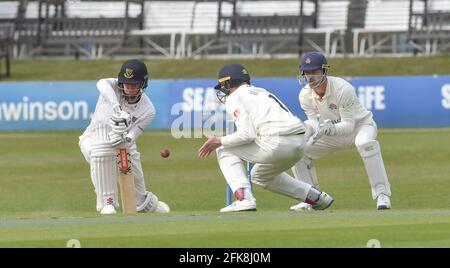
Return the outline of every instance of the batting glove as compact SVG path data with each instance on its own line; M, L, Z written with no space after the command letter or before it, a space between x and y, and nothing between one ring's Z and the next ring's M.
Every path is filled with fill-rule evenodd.
M131 115L128 113L124 111L120 111L112 116L110 120L110 124L113 132L117 133L118 134L123 134L130 125L131 123Z
M110 131L108 134L111 144L112 147L115 148L119 147L122 143L123 143L124 139L122 134L119 134L113 131Z

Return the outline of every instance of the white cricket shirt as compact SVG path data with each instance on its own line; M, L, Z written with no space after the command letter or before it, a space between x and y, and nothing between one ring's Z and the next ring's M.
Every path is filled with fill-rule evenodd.
M140 100L135 104L130 104L122 97L122 93L118 86L118 78L105 78L107 79L102 79L97 82L97 89L99 90L100 94L95 110L90 123L83 135L84 136L90 134L93 127L98 124L110 124L110 119L113 114L113 108L120 105L123 110L131 114L132 124L126 129L126 137L131 139L130 143L134 143L138 137L151 122L154 118L156 113L154 106L148 96L144 92L142 95Z
M245 84L242 85L229 95L225 104L227 113L232 117L235 123L237 130L232 134L221 137L221 142L224 147L231 147L249 143L263 136L281 136L294 135L305 132L305 128L300 119L295 116L272 94L264 89Z
M321 121L322 120L330 119L335 124L336 130L336 135L343 135L350 134L354 129L356 125L373 122L372 116L372 112L368 111L361 103L355 92L354 87L349 83L340 77L327 76L327 86L325 94L322 99L314 91L314 90L307 85L301 90L299 97L300 105L305 112L309 120L318 122L317 115L320 114Z

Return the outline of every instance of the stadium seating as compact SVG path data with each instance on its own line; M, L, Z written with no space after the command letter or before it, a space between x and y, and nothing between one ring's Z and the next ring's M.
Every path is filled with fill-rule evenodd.
M313 1L304 1L303 6L303 19L299 17L300 5L300 1L286 1L272 2L256 1L246 2L239 2L236 11L236 15L232 18L228 18L229 21L227 25L221 25L221 30L226 38L231 40L250 41L254 42L253 48L256 42L262 43L262 48L266 41L291 42L297 45L301 36L310 47L328 54L335 54L338 44L343 45L343 38L347 24L347 12L349 1L318 1L317 10ZM235 26L233 29L227 29L231 24L232 20Z
M147 45L157 50L165 56L174 58L195 55L215 43L215 37L217 33L218 7L218 2L178 1L174 2L160 1L146 2L145 11L144 29L131 31L129 36L143 37ZM318 18L317 27L305 29L306 42L308 42L314 47L327 53L335 53L346 27L348 1L325 1L319 3L320 12ZM299 0L289 1L239 1L237 7L237 13L247 16L270 16L274 15L283 16L297 16L299 9ZM222 12L223 16L232 16L232 5L228 3L222 3ZM304 14L311 15L314 10L311 2L305 1ZM161 36L169 37L167 44L157 43ZM317 35L323 39L318 45L314 39Z
M32 56L39 53L49 55L55 54L73 55L78 58L79 52L91 58L101 58L104 53L110 54L124 45L129 28L140 28L141 5L130 4L126 13L126 1L96 1L92 2L76 1L55 1L51 2L39 1L34 1L27 4L24 17L15 21L16 31L14 54L17 56L21 55Z
M386 53L393 54L411 52L411 46L408 39L410 11L409 10L410 0L399 0L395 1L385 0L370 0L367 6L364 28L353 29L353 42L354 54L361 55ZM449 0L434 0L429 2L428 11L445 10L450 11ZM424 10L424 1L413 1L412 13L423 14Z
M115 1L90 2L80 1L75 3L66 5L66 16L69 18L124 18L126 15L126 3L123 1L119 2ZM139 5L129 5L129 17L138 17L141 11Z
M209 1L145 1L143 29L137 29L130 31L129 36L136 38L143 38L145 45L168 57L179 57L192 56L211 46L216 40L218 13L217 15L218 3ZM316 27L309 27L304 30L305 41L313 47L328 53L335 53L339 41L346 27L346 18L348 1L319 1L319 8L320 12L317 17ZM69 18L115 18L124 17L124 3L115 1L74 1L65 3L65 15ZM245 16L297 16L299 9L299 0L284 0L282 1L238 1L237 12ZM29 2L25 16L29 20L38 18L38 2ZM59 38L64 32L50 32L49 43L66 42L74 42L71 38ZM304 14L309 16L315 11L311 1L304 1ZM31 25L27 25L27 35L21 35L22 39L26 38L31 39L38 31ZM232 5L225 2L222 6L222 14L229 17L232 13ZM131 5L129 15L134 17L139 15L139 7ZM10 1L8 9L17 10L17 1ZM88 35L94 30L89 29L83 32ZM77 25L75 22L66 22L67 25ZM49 16L53 16L51 8ZM289 30L297 35L294 30ZM79 21L78 25L83 25Z
M218 16L218 1L189 0L183 1L144 1L144 9L138 4L130 4L127 13L125 1L102 0L84 1L65 1L64 15L57 19L53 18L56 12L50 8L45 21L39 15L39 1L29 1L23 19L18 19L19 0L14 1L0 1L0 23L15 22L14 54L16 57L22 55L21 51L28 51L24 56L32 56L43 48L54 49L55 55L67 55L67 47L71 47L92 58L102 58L104 54L125 53L137 53L152 56L178 58L212 54L228 54L233 52L232 46L242 47L237 53L249 53L254 56L260 54L291 53L293 46L322 51L328 55L346 53L345 37L353 34L353 54L358 55L370 55L384 53L410 53L415 50L430 54L442 52L448 48L450 11L449 0L428 0L427 12L425 16L424 0L413 0L414 4L411 13L409 9L410 0L368 0L361 23L354 28L348 20L350 4L351 0L318 0L316 7L314 1L304 0L302 28L298 27L300 20L298 16L300 8L300 0L264 1L260 0L250 1L241 0L236 2L236 11L234 15L232 1L223 1L220 16ZM242 26L231 28L233 18L233 24ZM285 43L290 43L290 47L283 47ZM267 47L268 42L276 43ZM427 25L422 24L424 20L428 21Z
M17 17L17 13L19 4L19 1L0 1L0 21L4 21L13 19Z
M9 77L10 75L10 54L14 29L14 24L12 23L0 23L0 79L2 79L2 77Z
M242 1L237 1L235 14L226 15L222 14L221 17L222 21L220 27L221 34L225 35L229 38L237 40L241 39L256 40L273 39L273 38L282 40L285 38L290 38L290 34L297 40L299 33L299 26L301 23L301 19L299 15L300 11L300 1L294 1L271 2L255 1L248 2ZM313 3L305 0L303 11L303 24L312 27L315 23L316 18L314 13L315 9Z
M194 1L179 1L175 2L159 1L151 1L145 3L144 10L144 29L140 30L134 30L130 32L130 36L142 37L147 46L155 49L163 55L169 57L174 57L182 51L185 47L185 33L191 31L192 26L193 14L195 3ZM162 37L169 37L168 45L164 45ZM178 39L179 44L176 43Z
M147 44L159 49L165 56L174 57L192 56L208 48L214 43L217 32L218 8L218 2L205 2L183 1L176 2L152 1L145 5L145 14L144 29L132 31L130 36L144 36ZM348 1L319 1L319 13L316 28L307 28L304 32L307 41L311 46L327 53L334 54L346 28ZM236 12L246 16L297 16L300 8L298 0L290 1L238 1ZM166 49L155 42L153 38L161 35L170 36L170 44ZM232 16L232 5L228 3L222 3L222 16ZM311 15L315 9L310 1L304 1L304 15ZM322 40L318 42L313 38L319 36Z
M312 35L318 35L323 36L324 39L322 47L313 46L316 44L311 43L311 45L317 49L322 51L327 54L334 56L339 48L341 52L345 52L344 40L345 32L347 28L348 9L349 1L322 1L324 2L319 2L317 22L317 27L306 29L304 31L307 42L312 42L307 38Z
M405 36L408 30L409 8L409 0L388 1L384 0L369 0L366 11L365 24L364 28L357 29L353 29L353 44L354 54L364 55L390 49L392 53L398 53L399 36ZM406 45L406 39L405 38L401 41ZM388 44L389 40L392 43Z
M449 42L450 40L450 1L446 0L436 0L434 1L429 1L427 8L420 12L412 12L409 27L409 34L408 39L411 45L414 49L415 54L419 52L427 54L435 54L440 52L445 53L450 46Z

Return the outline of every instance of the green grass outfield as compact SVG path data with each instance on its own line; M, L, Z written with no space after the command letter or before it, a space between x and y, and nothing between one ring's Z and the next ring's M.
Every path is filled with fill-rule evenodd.
M0 247L64 247L69 239L78 239L84 247L365 247L368 239L378 239L383 247L450 247L450 172L449 129L382 129L378 135L393 192L392 203L393 209L389 211L377 211L371 198L369 185L362 162L356 150L345 151L317 162L317 168L321 187L336 199L333 205L329 210L304 213L292 212L287 209L296 201L255 187L258 208L257 212L222 214L217 212L225 203L225 183L214 156L202 161L196 156L203 139L173 139L169 132L147 131L138 142L148 189L154 192L171 206L172 211L169 215L141 214L134 216L102 216L95 212L95 197L89 175L89 167L78 150L77 139L82 131L52 132L0 132L1 168ZM162 147L169 147L173 153L166 159L161 158L158 153Z
M296 77L298 73L299 58L290 59L258 59L196 60L191 59L181 60L145 60L150 74L150 79L205 78L215 78L222 65L232 63L240 63L246 66L252 77ZM448 55L429 57L387 57L365 58L328 58L331 68L329 74L335 76L391 76L414 75L449 75L450 63ZM96 80L106 77L115 77L124 60L84 60L80 61L66 60L13 60L11 66L11 77L1 81L66 80Z

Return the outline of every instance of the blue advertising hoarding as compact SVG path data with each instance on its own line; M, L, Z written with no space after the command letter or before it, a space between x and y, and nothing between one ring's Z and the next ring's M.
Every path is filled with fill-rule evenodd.
M94 110L99 93L96 88L96 81L81 81L43 82L6 82L0 83L0 130L47 130L82 129L86 127ZM372 111L379 127L450 127L450 75L445 76L366 77L350 78L346 79L355 87L356 92L364 106ZM190 119L190 127L200 128L210 119L211 115L223 113L224 107L217 99L213 88L216 83L215 79L182 79L178 80L151 80L147 92L157 111L155 119L149 127L156 129L167 129L175 126L186 119ZM304 114L299 105L298 96L300 89L299 82L294 78L253 78L252 83L256 86L263 87L275 94L292 112L301 118L305 118Z

